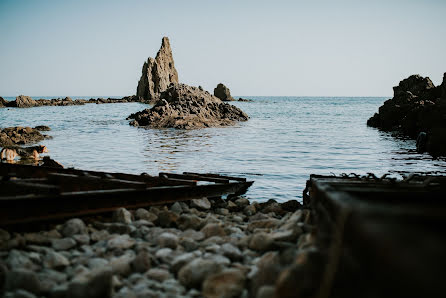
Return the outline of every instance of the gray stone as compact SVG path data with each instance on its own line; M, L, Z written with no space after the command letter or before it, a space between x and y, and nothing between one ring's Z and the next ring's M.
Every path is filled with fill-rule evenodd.
M15 269L7 272L5 285L5 290L10 291L18 289L22 289L32 293L39 294L41 290L40 282L37 276L37 274L32 271L24 269Z
M124 250L133 247L135 244L135 240L131 238L130 237L129 235L125 234L123 235L117 235L107 241L107 247L112 250L115 249L120 249Z
M128 224L132 223L132 215L127 209L123 208L119 208L113 212L113 220L120 223Z
M183 210L180 203L179 202L175 202L171 207L170 209L173 213L174 212L178 214L180 214L184 211Z
M221 224L213 223L208 223L206 226L201 229L201 233L202 231L207 239L208 238L214 236L225 236L226 234L225 230L224 229Z
M74 218L69 220L63 225L61 233L66 237L70 237L77 234L85 234L87 233L87 229L84 223L81 219L77 218Z
M190 207L192 208L196 208L200 210L208 210L211 208L211 204L208 199L204 197L205 198L197 199L192 199L190 203Z
M178 278L181 283L185 286L189 288L197 288L197 289L201 288L202 283L206 277L212 274L220 272L222 270L222 266L214 261L210 260L206 260L201 258L198 258L193 260L186 265L182 267L178 273Z
M257 210L256 209L255 205L253 204L251 205L246 205L248 206L244 207L243 212L246 216L251 216L255 214Z
M174 234L167 232L163 232L158 238L158 245L161 247L168 247L174 249L177 247L179 240L178 236L177 236Z
M140 208L136 210L135 215L135 216L137 219L146 220L150 222L155 222L158 218L159 217L155 214L146 210L147 209Z
M92 241L98 241L107 240L110 236L110 234L105 230L96 230L92 232L90 237Z
M181 268L194 259L197 258L197 253L193 252L189 252L178 256L174 258L171 265L171 269L173 273L177 274L177 273Z
M124 276L128 276L131 272L132 266L133 260L134 262L135 257L134 253L130 254L126 254L116 258L110 260L109 265L111 267L113 274L118 275Z
M31 260L28 256L27 253L17 250L14 249L10 251L6 260L6 263L10 269L28 269L32 270L36 269L36 266Z
M146 276L151 279L161 282L165 281L166 280L170 277L170 275L169 271L164 269L158 268L151 268L151 269L147 271Z
M101 258L95 257L97 258L92 258L88 260L88 267L91 269L93 269L107 266L109 263L109 261L103 258Z
M82 245L89 244L90 240L90 236L87 234L83 234L81 235L75 235L72 237L78 244Z
M248 199L244 198L240 198L238 199L234 202L238 207L243 208L249 205L250 203Z
M227 269L219 273L213 274L206 278L203 284L203 296L210 298L225 298L240 297L245 287L245 282L246 278L242 271L235 269Z
M256 296L256 298L274 298L275 296L275 287L271 285L264 285L266 286L261 286L258 290Z
M179 217L179 215L174 212L170 211L161 211L158 215L158 223L160 226L165 228L174 227L177 225L177 221Z
M173 252L174 251L170 248L164 248L157 250L155 254L155 257L165 263L170 263L174 257Z
M43 263L44 266L48 268L52 268L56 269L63 268L69 265L70 265L70 261L63 255L60 253L52 251L49 251L44 258Z
M200 231L196 231L191 229L188 229L181 233L181 237L184 238L188 238L196 241L200 241L204 239L205 237L204 233Z
M249 242L248 247L251 249L258 251L266 251L272 249L272 248L274 244L274 239L269 234L261 232L262 233L257 233L252 236Z
M69 284L68 289L69 296L73 298L107 298L112 296L113 289L112 284L112 274L111 270L102 268L77 277Z
M280 223L280 221L274 218L270 218L268 219L259 220L251 221L248 225L247 230L251 232L252 232L256 229L273 229L277 227Z
M135 258L132 263L132 267L134 271L143 273L150 269L152 265L152 256L146 251L143 250L139 252Z
M41 291L45 293L50 293L51 289L67 281L67 274L50 269L45 269L37 274L40 282Z
M227 257L233 261L239 261L243 259L243 257L242 253L239 248L230 243L226 243L221 246L221 251L223 255Z
M11 293L8 294L10 295L5 295L5 298L35 298L37 297L33 294L27 291L20 289L21 290L17 290Z
M51 244L54 250L67 250L73 248L75 245L76 247L76 242L74 239L70 238L64 238L60 239L55 239L51 240Z
M179 218L177 222L178 227L180 230L184 230L191 229L196 230L201 228L203 224L203 220L197 216L192 214L182 214Z

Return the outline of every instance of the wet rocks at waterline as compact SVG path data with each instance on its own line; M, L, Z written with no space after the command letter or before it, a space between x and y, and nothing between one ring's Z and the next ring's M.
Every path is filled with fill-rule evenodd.
M245 121L249 119L248 115L238 108L223 102L219 99L208 92L201 89L183 84L171 84L168 89L161 93L160 98L153 107L136 113L129 116L128 119L134 119L129 123L134 126L146 126L154 128L167 128L190 129L230 125L237 121Z
M51 129L47 126L36 126L35 128L29 127L24 127L18 126L16 127L9 127L2 129L0 127L0 147L5 147L10 146L21 145L39 142L45 139L49 139L52 137L41 133L41 131L48 131Z

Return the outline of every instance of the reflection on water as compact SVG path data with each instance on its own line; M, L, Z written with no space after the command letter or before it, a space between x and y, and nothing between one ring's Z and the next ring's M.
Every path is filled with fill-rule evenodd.
M446 161L434 160L427 154L418 154L415 150L415 141L367 127L366 122L386 98L349 98L261 97L252 102L234 102L251 117L250 121L224 128L210 128L187 131L168 129L148 129L131 127L125 119L130 114L147 107L142 104L134 103L75 106L67 107L41 107L29 109L0 109L0 126L47 125L53 129L48 133L55 138L42 142L49 148L51 157L67 166L94 170L157 174L162 171L181 172L210 172L244 176L255 181L248 194L252 199L265 200L271 198L282 200L300 198L306 181L310 174L351 173L365 174L371 172L381 175L387 172L446 171Z

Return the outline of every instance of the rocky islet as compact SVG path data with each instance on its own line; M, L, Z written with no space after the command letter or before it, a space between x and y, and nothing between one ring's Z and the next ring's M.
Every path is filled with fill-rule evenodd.
M245 121L249 119L247 115L237 107L223 102L208 92L195 87L190 86L183 84L171 84L168 89L161 93L159 101L151 108L136 113L129 116L128 119L134 119L129 124L135 126L146 126L154 128L167 128L190 129L230 125L237 121Z

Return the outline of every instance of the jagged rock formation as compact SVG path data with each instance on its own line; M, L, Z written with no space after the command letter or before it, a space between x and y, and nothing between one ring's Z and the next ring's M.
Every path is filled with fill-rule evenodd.
M398 86L394 87L394 97L386 101L379 109L379 113L377 113L367 121L368 126L376 127L388 131L397 130L410 137L416 138L421 131L427 134L426 146L419 151L426 151L435 156L440 155L446 155L446 74L445 72L442 84L436 87L428 77L424 78L418 75L413 75L406 79L400 82Z
M163 37L161 47L157 54L155 59L149 57L147 61L143 65L141 78L138 83L136 96L146 101L155 102L159 97L160 93L167 89L171 83L178 83L178 74L175 68L171 49L168 37Z
M234 99L231 95L230 93L230 89L225 86L225 85L221 83L220 82L214 90L214 96L215 96L223 101L234 101Z
M188 129L230 125L237 121L246 121L249 117L242 111L236 107L223 102L219 99L208 92L195 87L190 86L183 84L171 84L168 89L161 93L159 101L150 109L146 109L131 115L126 119L135 119L129 123L135 126L147 126L155 128L161 128L166 127L184 129Z
M4 147L18 145L33 143L39 142L45 139L51 138L51 137L40 133L40 131L48 131L51 129L47 126L38 126L34 128L28 127L23 127L17 126L19 127L11 127L0 129L0 147Z

